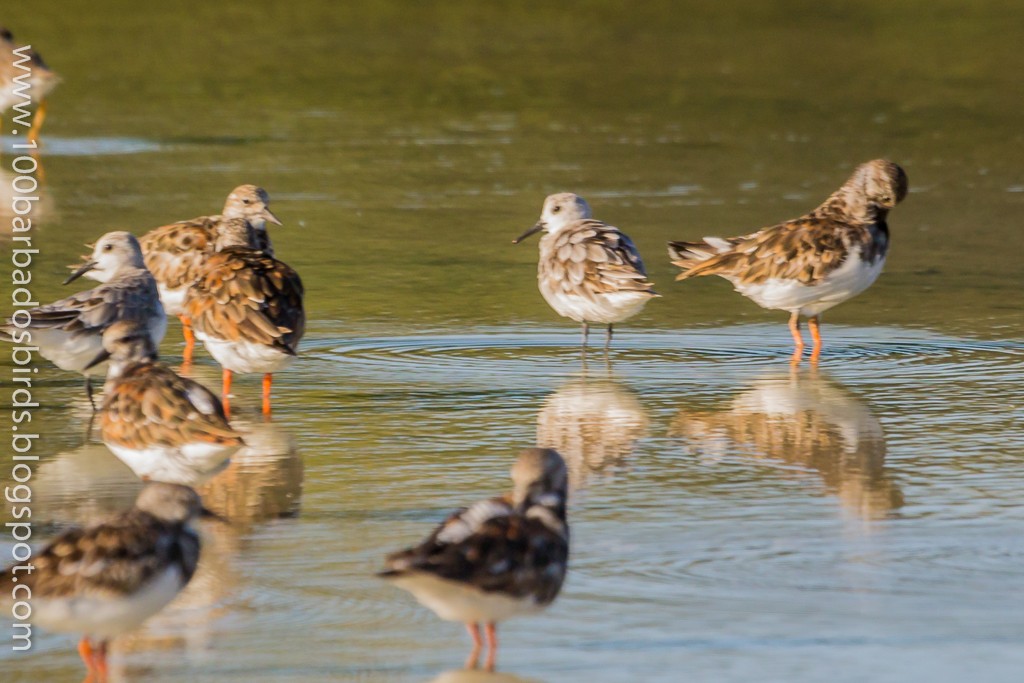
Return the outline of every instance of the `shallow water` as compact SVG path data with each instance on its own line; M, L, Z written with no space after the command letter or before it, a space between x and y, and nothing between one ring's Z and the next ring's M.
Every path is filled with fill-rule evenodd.
M1019 76L1023 67L1012 3L965 10L959 3L862 3L827 13L794 0L755 10L655 2L627 11L595 2L568 12L539 4L516 10L384 2L362 9L306 2L302 12L229 2L139 13L103 0L78 9L11 7L3 20L37 47L66 80L53 95L44 140L36 289L43 301L62 296L63 266L106 229L134 230L217 210L230 187L246 181L264 184L284 225L273 233L279 255L303 274L310 320L301 361L277 378L273 421L259 419L256 378L239 379L233 406L249 446L202 488L206 502L232 523L207 526L201 571L178 603L115 645L113 681L750 681L1017 681L1023 666L1024 517L1024 357L1019 225L1024 204ZM563 593L549 613L502 627L501 677L456 672L468 649L464 633L372 577L386 552L420 539L455 506L503 490L516 450L537 443L559 448L571 466L572 567ZM832 191L859 161L887 155L906 167L913 192L891 215L893 249L882 278L866 293L828 313L821 365L790 368L785 315L760 310L721 281L674 282L665 240L750 229L805 212ZM634 237L663 296L618 330L610 353L579 354L579 331L550 312L535 288L536 242L513 247L510 240L536 220L544 194L567 188L585 195L601 217ZM140 484L88 431L89 413L78 378L46 369L36 389L41 401L34 521L39 538L128 506ZM83 674L70 638L39 633L31 654L0 652L4 681L78 681ZM216 387L219 370L201 350L193 375ZM179 363L180 333L172 322L162 354Z

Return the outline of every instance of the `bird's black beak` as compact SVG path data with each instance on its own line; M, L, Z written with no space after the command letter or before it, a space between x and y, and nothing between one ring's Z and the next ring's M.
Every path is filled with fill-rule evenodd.
M262 214L264 219L268 222L277 225L282 225L281 221L270 211L270 209L265 207Z
M543 222L540 221L513 241L513 244L518 244L528 237L534 234L543 230L545 226Z
M87 370L96 366L102 363L110 358L111 353L105 349L86 365L83 369Z
M96 268L98 262L91 260L84 263L67 277L61 284L66 285L82 276L86 273Z

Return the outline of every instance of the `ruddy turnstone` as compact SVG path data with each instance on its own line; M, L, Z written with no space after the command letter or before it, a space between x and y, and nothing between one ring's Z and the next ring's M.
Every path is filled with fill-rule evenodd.
M200 275L207 258L214 253L219 224L223 220L240 218L248 221L255 231L255 247L270 256L274 255L272 243L266 229L266 223L282 224L269 209L269 196L263 188L248 183L235 188L228 196L221 215L203 216L153 229L140 238L146 264L156 279L167 315L177 315L181 321L186 344L182 358L186 364L191 361L195 341L190 321L183 313L183 304L188 288Z
M387 568L378 575L413 594L416 599L443 619L464 622L473 642L473 649L466 663L467 668L477 667L481 648L480 623L484 624L488 650L485 665L490 671L494 669L497 648L496 623L516 616L536 613L549 606L559 593L567 570L569 533L566 517L567 471L562 457L555 450L534 448L522 451L512 469L514 488L512 495L480 501L453 514L420 545L390 555L386 561Z
M166 332L166 316L160 302L155 280L145 266L138 240L128 232L112 232L104 235L96 243L91 257L65 280L64 285L83 275L103 283L97 287L76 294L51 304L30 309L30 322L20 315L8 319L2 329L5 335L19 343L28 342L38 347L40 354L62 369L82 373L86 379L86 390L92 403L91 375L107 371L105 366L90 365L103 349L102 336L105 330L119 320L136 320L143 323L155 345L159 344Z
M107 328L102 337L104 350L94 359L93 365L108 361L109 367L103 403L99 410L99 427L101 439L107 447L142 479L178 483L195 486L226 467L230 456L243 445L242 437L229 425L220 400L198 382L180 376L157 360L157 350L145 326L137 321L119 321Z
M269 415L272 374L285 368L296 358L298 345L304 333L305 315L303 304L304 289L299 275L289 266L252 246L253 230L244 218L221 220L214 254L208 257L199 277L187 292L183 310L192 323L196 336L223 368L223 401L228 410L232 373L263 373L263 412Z
M26 97L37 106L27 138L34 143L38 140L38 134L46 115L46 97L61 80L45 63L41 56L29 46L18 46L10 30L0 26L0 114L13 106L25 102ZM27 80L28 89L21 86Z
M799 328L799 316L806 316L814 343L813 360L818 357L822 345L819 327L820 314L863 291L873 283L882 270L889 245L888 212L906 196L908 187L907 176L901 167L887 160L877 159L859 166L848 180L820 206L805 216L763 229L745 236L730 238L705 237L701 242L670 242L669 252L674 264L683 269L677 280L706 275L718 275L730 281L736 290L762 307L790 311L790 330L796 346L794 360L799 359L804 345Z
M659 296L647 278L640 254L629 238L617 228L591 218L591 209L583 198L571 193L549 195L544 202L541 218L535 226L513 241L515 245L538 231L547 232L540 242L540 255L538 267L538 283L541 294L553 309L560 315L582 323L583 345L585 350L590 322L606 325L605 349L610 345L614 324L636 315L651 298Z
M199 559L200 539L192 525L205 511L197 494L191 488L156 481L142 489L131 509L97 525L67 530L34 555L30 565L13 565L0 573L0 594L14 600L31 600L32 622L55 632L80 633L79 653L89 670L105 679L107 648L110 640L137 627L171 602L193 576Z

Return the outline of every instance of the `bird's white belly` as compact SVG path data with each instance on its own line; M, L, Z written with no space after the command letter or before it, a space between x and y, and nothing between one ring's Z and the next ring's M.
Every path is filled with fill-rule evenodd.
M815 316L853 297L867 289L878 277L884 265L884 257L871 264L862 261L859 252L853 252L841 266L815 285L805 285L794 280L772 279L759 283L747 284L731 279L736 290L764 308L797 312L805 316Z
M429 574L413 572L390 580L397 586L410 592L424 606L435 612L440 619L464 622L499 622L513 617L537 613L545 608L529 598L517 599L498 593L488 593L469 585L443 579Z
M98 639L109 639L137 627L172 601L185 584L179 568L175 565L168 568L148 582L139 590L129 595L116 595L105 594L72 596L56 598L37 596L32 597L32 621L51 631L69 633L82 633Z
M180 315L183 311L184 303L189 287L183 287L174 289L166 287L162 284L158 284L159 295L163 306L167 315Z
M276 348L262 344L243 340L231 341L213 338L196 330L196 337L202 341L210 354L225 368L234 372L243 374L254 373L276 373L289 366L295 357Z
M141 479L149 481L157 481L180 484L193 487L200 485L227 467L230 462L231 455L239 449L241 445L228 445L212 443L197 442L177 447L163 446L153 446L142 448L133 448L104 441L105 445Z
M652 297L649 292L626 291L595 294L591 296L567 293L558 288L545 287L544 281L540 281L540 290L544 298L558 314L578 322L609 324L621 322L637 314Z

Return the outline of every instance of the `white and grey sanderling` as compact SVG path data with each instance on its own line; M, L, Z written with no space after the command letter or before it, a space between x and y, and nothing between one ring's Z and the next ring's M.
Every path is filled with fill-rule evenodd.
M539 221L514 241L515 245L539 231L547 233L541 238L537 280L540 292L549 305L560 315L582 324L583 344L585 348L590 324L606 325L605 348L610 344L614 325L636 315L650 299L659 296L649 281L639 252L629 237L617 228L592 218L589 204L581 197L572 193L559 193L546 197Z
M83 374L89 399L93 401L91 375L106 372L106 365L92 362L103 349L102 337L105 330L119 320L134 320L140 322L155 346L162 340L166 330L166 318L154 278L146 268L138 240L128 232L110 232L97 241L91 255L65 280L66 284L84 275L103 284L50 304L30 309L31 321L22 331L10 318L2 328L6 336L11 337L27 330L40 354L62 369Z

